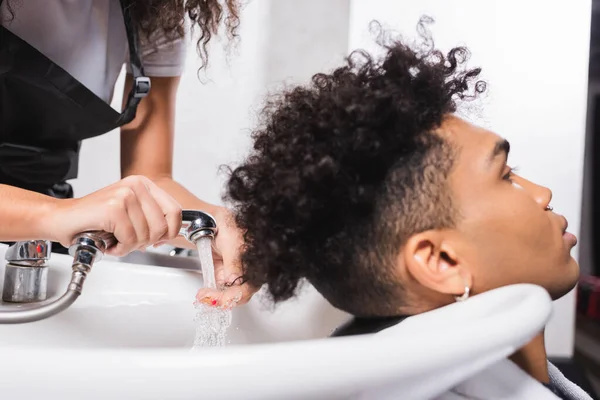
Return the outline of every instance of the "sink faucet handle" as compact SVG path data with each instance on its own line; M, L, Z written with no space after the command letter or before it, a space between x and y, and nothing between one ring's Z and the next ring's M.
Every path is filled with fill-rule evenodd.
M5 260L9 262L25 262L29 265L41 265L50 259L51 253L51 242L46 240L32 240L28 241L20 241L13 244L8 248L5 254Z
M68 249L73 258L71 279L64 294L55 300L31 307L7 311L0 310L0 324L10 324L31 322L41 320L52 316L68 308L75 302L82 292L85 281L95 262L99 261L105 251L118 242L112 233L99 231L87 231L76 235ZM38 283L42 286L33 293L43 293L43 295L31 295L28 291L25 300L30 301L39 301L46 297L46 278L47 266L38 267L29 263L27 268L20 268L22 264L16 263L17 268L7 270L17 274L21 269L32 270L37 274L23 275L18 275L16 279L9 281L9 287L13 289L13 295L16 287L28 289L32 286L31 282ZM4 287L6 291L7 279L13 275L5 275ZM7 297L9 301L14 301L14 296L7 296L3 295L3 299ZM34 281L28 278L40 278ZM19 302L23 302L23 298L18 298ZM15 246L16 250L20 246Z
M75 236L69 249L69 254L74 257L77 250L83 247L89 248L97 252L104 253L109 248L117 244L117 240L113 234L105 231L86 231Z

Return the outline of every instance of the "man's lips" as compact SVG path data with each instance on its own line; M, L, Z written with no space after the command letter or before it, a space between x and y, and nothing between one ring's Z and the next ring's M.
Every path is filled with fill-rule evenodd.
M562 233L563 239L564 239L568 242L570 242L574 247L577 243L577 237L573 234L569 232L567 232L568 224L569 226L568 221L564 216L560 216L563 222L562 227Z

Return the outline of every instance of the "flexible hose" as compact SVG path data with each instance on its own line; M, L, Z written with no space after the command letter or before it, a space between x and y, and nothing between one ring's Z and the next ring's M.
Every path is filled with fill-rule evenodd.
M81 293L82 286L87 274L81 271L74 271L71 278L67 291L62 296L55 300L16 306L6 306L0 308L0 324L19 324L38 321L55 315L63 311L72 305L77 299Z

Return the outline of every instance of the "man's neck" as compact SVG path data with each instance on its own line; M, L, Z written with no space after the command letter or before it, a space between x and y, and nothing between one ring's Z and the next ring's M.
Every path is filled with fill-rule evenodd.
M526 345L509 357L514 363L531 376L542 383L549 383L549 377L547 361L547 356L545 348L544 336L544 332L542 332Z

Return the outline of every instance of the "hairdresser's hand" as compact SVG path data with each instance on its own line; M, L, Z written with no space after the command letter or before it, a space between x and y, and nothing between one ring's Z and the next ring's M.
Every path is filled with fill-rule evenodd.
M243 243L242 233L236 225L232 214L228 209L220 207L213 214L216 220L218 228L218 233L216 237L215 244L216 249L213 249L213 259L215 267L215 276L218 290L202 289L196 294L197 301L210 305L229 308L239 305L247 303L257 290L246 283L242 283L242 270L240 260L240 253Z
M61 200L56 202L48 217L42 222L46 225L47 237L51 240L59 242L64 246L69 246L74 236L83 231L101 230L113 233L119 243L106 252L116 256L123 256L135 250L142 250L156 242L174 239L177 235L181 225L181 206L168 194L157 186L149 179L142 176L131 176L82 198Z

